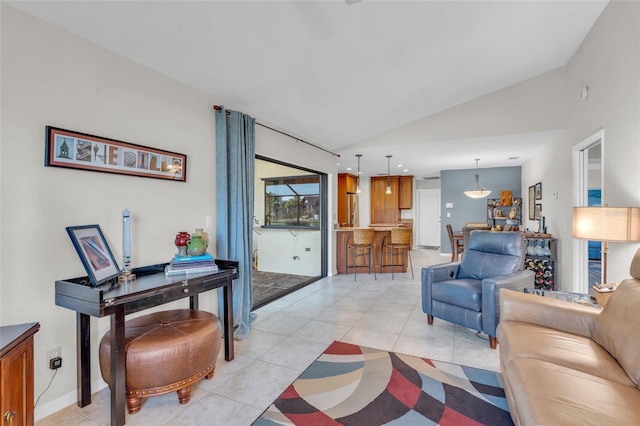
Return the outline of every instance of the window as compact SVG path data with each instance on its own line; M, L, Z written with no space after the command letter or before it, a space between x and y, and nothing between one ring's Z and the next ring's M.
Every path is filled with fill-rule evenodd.
M320 220L320 176L290 176L277 178L263 178L265 186L265 216L264 220L265 226L274 227L292 227L319 228Z

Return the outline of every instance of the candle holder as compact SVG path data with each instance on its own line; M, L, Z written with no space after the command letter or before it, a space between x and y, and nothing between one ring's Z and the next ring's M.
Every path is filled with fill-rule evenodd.
M120 274L118 278L118 282L126 282L131 281L136 279L136 275L131 272L131 258L130 235L130 213L128 209L125 209L122 214L123 226L123 269Z

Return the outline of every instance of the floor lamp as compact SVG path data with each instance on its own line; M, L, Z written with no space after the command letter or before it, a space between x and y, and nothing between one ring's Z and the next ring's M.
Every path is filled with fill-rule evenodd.
M607 264L608 242L640 242L640 208L636 207L619 207L599 206L597 207L573 207L573 225L572 234L574 238L597 241L602 241L602 284L607 285Z

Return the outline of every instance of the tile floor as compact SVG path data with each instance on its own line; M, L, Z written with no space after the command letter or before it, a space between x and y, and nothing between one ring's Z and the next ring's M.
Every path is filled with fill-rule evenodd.
M202 380L193 387L191 401L181 406L175 393L149 398L143 404L140 412L126 417L127 425L211 425L240 426L250 425L323 351L332 342L336 340L449 362L499 371L499 351L490 349L488 342L477 337L474 331L436 319L430 327L421 308L420 272L422 267L445 262L449 259L440 255L439 250L417 249L411 252L414 263L415 280L409 274L396 274L395 281L391 281L391 274L378 274L378 280L366 274L358 275L356 282L351 274L325 278L257 310L258 318L253 322L250 338L235 343L235 360L226 363L221 350L214 379ZM37 426L62 425L110 425L110 393L106 388L94 394L92 404L82 409L74 404L36 422Z

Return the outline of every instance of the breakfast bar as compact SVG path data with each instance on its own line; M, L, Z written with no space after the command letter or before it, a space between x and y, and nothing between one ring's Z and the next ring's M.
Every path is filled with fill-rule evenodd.
M373 224L369 226L375 229L373 244L373 254L376 273L392 273L392 265L391 253L386 249L383 255L381 251L384 238L391 234L391 228L407 226L403 223L398 224ZM352 273L353 254L351 248L347 254L346 244L348 239L353 236L354 227L341 227L335 229L336 235L336 259L337 273L340 274ZM400 273L407 272L408 260L408 252L404 252L404 259L400 259L398 254L395 259L395 272ZM368 261L365 255L356 259L357 274L364 273L368 273ZM347 272L347 256L349 260L349 272Z

